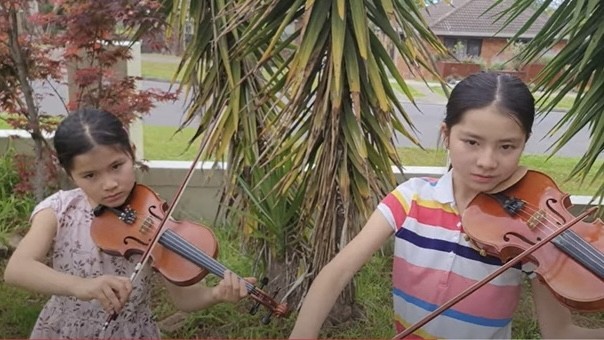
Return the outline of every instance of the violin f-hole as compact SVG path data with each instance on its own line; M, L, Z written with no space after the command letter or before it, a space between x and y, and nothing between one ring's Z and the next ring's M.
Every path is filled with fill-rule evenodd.
M520 240L530 245L533 245L542 240L538 236L535 241L531 240L530 240L522 235L518 234L514 232L508 232L503 235L503 240L507 242L510 242L511 238L511 236L514 236Z
M556 199L547 199L546 201L546 205L549 209L552 215L557 217L558 218L554 221L559 226L567 223L567 219L561 214L560 214L554 206L558 204L559 201Z

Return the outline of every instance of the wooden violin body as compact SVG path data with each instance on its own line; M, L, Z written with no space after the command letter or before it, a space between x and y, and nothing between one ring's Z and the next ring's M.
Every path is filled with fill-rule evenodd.
M158 228L165 217L167 205L156 193L146 186L137 183L122 207L114 208L100 206L95 209L91 229L91 236L96 245L105 252L117 256L129 257L135 254L150 252L151 266L171 282L180 286L188 286L198 282L209 273L223 278L226 267L216 260L218 252L218 245L214 233L205 226L187 221L176 221L170 218L165 221L162 229ZM287 304L279 304L253 284L246 282L246 286L250 296L271 311L263 320L267 324L272 314L281 317L289 315ZM157 244L153 246L153 240L157 240Z
M150 188L136 184L128 199L126 211L122 211L117 216L109 211L103 212L95 211L96 216L91 228L91 236L97 246L107 253L117 256L129 257L135 254L142 254L149 246L154 236L158 232L157 227L164 216L165 204ZM187 286L198 282L208 274L208 270L188 261L183 261L182 257L166 247L155 247L151 252L152 266L171 282L180 286ZM167 220L165 228L174 232L187 241L213 258L218 255L218 245L212 231L204 226L187 221L181 221ZM163 243L161 235L159 243Z
M562 193L550 177L537 171L528 171L526 175L517 183L500 193L494 194L478 194L463 212L462 223L465 232L483 254L487 253L499 257L504 261L508 261L573 219L574 217L569 211L571 204L568 194ZM599 219L592 222L579 221L528 256L525 260L535 263L537 267L535 272L550 289L560 302L572 309L580 311L604 311L604 223Z

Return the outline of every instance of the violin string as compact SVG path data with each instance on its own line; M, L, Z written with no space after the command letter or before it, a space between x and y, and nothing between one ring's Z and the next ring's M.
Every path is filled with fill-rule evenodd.
M180 245L182 249L179 248L177 242L177 238L181 238L177 234L169 230L167 230L159 236L163 244L171 250L182 256L188 260L193 261L197 260L202 267L205 268L218 277L223 278L223 273L227 268L216 261L211 261L207 258L211 258L211 257L193 246L189 247L186 243ZM197 256L196 252L190 249L191 247L203 253ZM150 224L149 229L156 229L154 224Z
M567 242L572 242L574 246L578 246L584 249L576 249L579 251L586 251L591 255L598 257L603 254L579 237L577 242L578 235L569 229L568 232L564 232L557 237L564 238ZM524 212L528 214L529 218L540 210L531 206L529 202L523 201L526 203L525 206L529 212L521 210L521 212ZM557 229L553 227L540 221L539 225L546 228L548 231L553 232ZM547 217L544 219L552 225L556 223ZM573 240L568 239L573 235L577 236L572 239ZM532 211L529 210L532 209Z
M594 247L590 244L586 242L577 234L571 230L569 230L569 233L564 233L566 234L565 239L569 245L573 246L577 244L583 245L587 245L595 250L595 256L587 256L582 260L592 265L593 268L597 268L597 269L601 276L604 271L604 255L600 252ZM589 254L592 255L592 253Z
M564 241L567 247L567 251L572 252L566 255L576 254L583 255L581 259L573 259L578 262L587 269L591 268L597 276L602 276L604 272L604 256L600 251L584 240L572 230L568 229L556 237ZM541 209L533 207L529 202L523 200L524 204L523 209L519 210L518 214L521 218L522 212L525 216L527 221L538 213ZM557 223L546 216L549 216L545 213L538 221L538 226L545 227L549 232L554 232L555 228L550 227L549 225L543 222L543 220L553 225Z
M557 237L563 238L569 242L574 242L572 244L583 248L583 250L589 252L589 254L597 257L601 257L602 253L576 235L576 233L569 229L568 232L564 232ZM527 207L527 210L532 209L529 214L529 218L540 210L531 206L529 202L523 201L525 203L525 207ZM551 227L543 222L539 222L539 224L547 229L547 231L553 232L557 229ZM557 222L551 220L545 214L546 218L544 219L552 225L553 225ZM568 239L573 236L572 240ZM578 251L582 251L579 248Z
M160 243L165 243L166 246L177 252L189 260L197 260L201 266L209 270L213 274L221 278L224 278L224 271L229 269L207 254L171 230L166 230L160 237ZM249 293L257 288L245 280L246 287ZM241 279L243 278L237 276Z
M584 256L585 259L596 267L601 271L604 272L604 254L583 239L573 231L569 229L558 236L559 238L564 239L571 248L579 254ZM520 212L527 214L529 218L535 215L540 209L532 206L529 202L522 200L525 204L523 209L520 210ZM557 228L554 228L540 220L539 222L539 226L543 227L552 233ZM545 216L545 221L553 225L557 223L549 218L547 214Z

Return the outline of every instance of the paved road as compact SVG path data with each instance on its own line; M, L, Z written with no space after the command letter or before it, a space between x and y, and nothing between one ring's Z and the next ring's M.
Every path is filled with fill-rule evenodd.
M422 103L423 98L418 98L418 104L419 110L409 103L402 102L416 128L418 140L425 148L433 148L437 146L438 138L438 127L444 116L445 107L442 101L435 103ZM527 145L525 152L531 154L542 154L547 153L548 149L559 136L559 133L550 138L546 135L562 116L563 112L553 112L541 119L537 119L534 125L533 134ZM165 103L158 103L148 116L143 117L144 124L167 126L178 126L181 121L185 107L184 95L175 102ZM563 156L578 156L583 154L589 143L589 131L582 131L556 154ZM62 114L66 112L58 96L47 96L41 102L42 109L50 114ZM155 88L165 90L169 87L169 83L145 80L141 85L143 89ZM402 136L398 136L396 142L397 146L413 146L411 142ZM35 90L47 93L53 92L50 86L37 85ZM57 86L58 93L66 98L66 86Z

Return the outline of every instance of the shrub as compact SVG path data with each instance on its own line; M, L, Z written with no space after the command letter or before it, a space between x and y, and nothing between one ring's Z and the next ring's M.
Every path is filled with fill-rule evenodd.
M20 233L25 231L29 224L29 216L35 204L35 201L32 194L27 192L20 192L15 189L22 181L14 161L16 156L13 151L6 152L0 162L0 243L6 244L10 235L14 233Z

